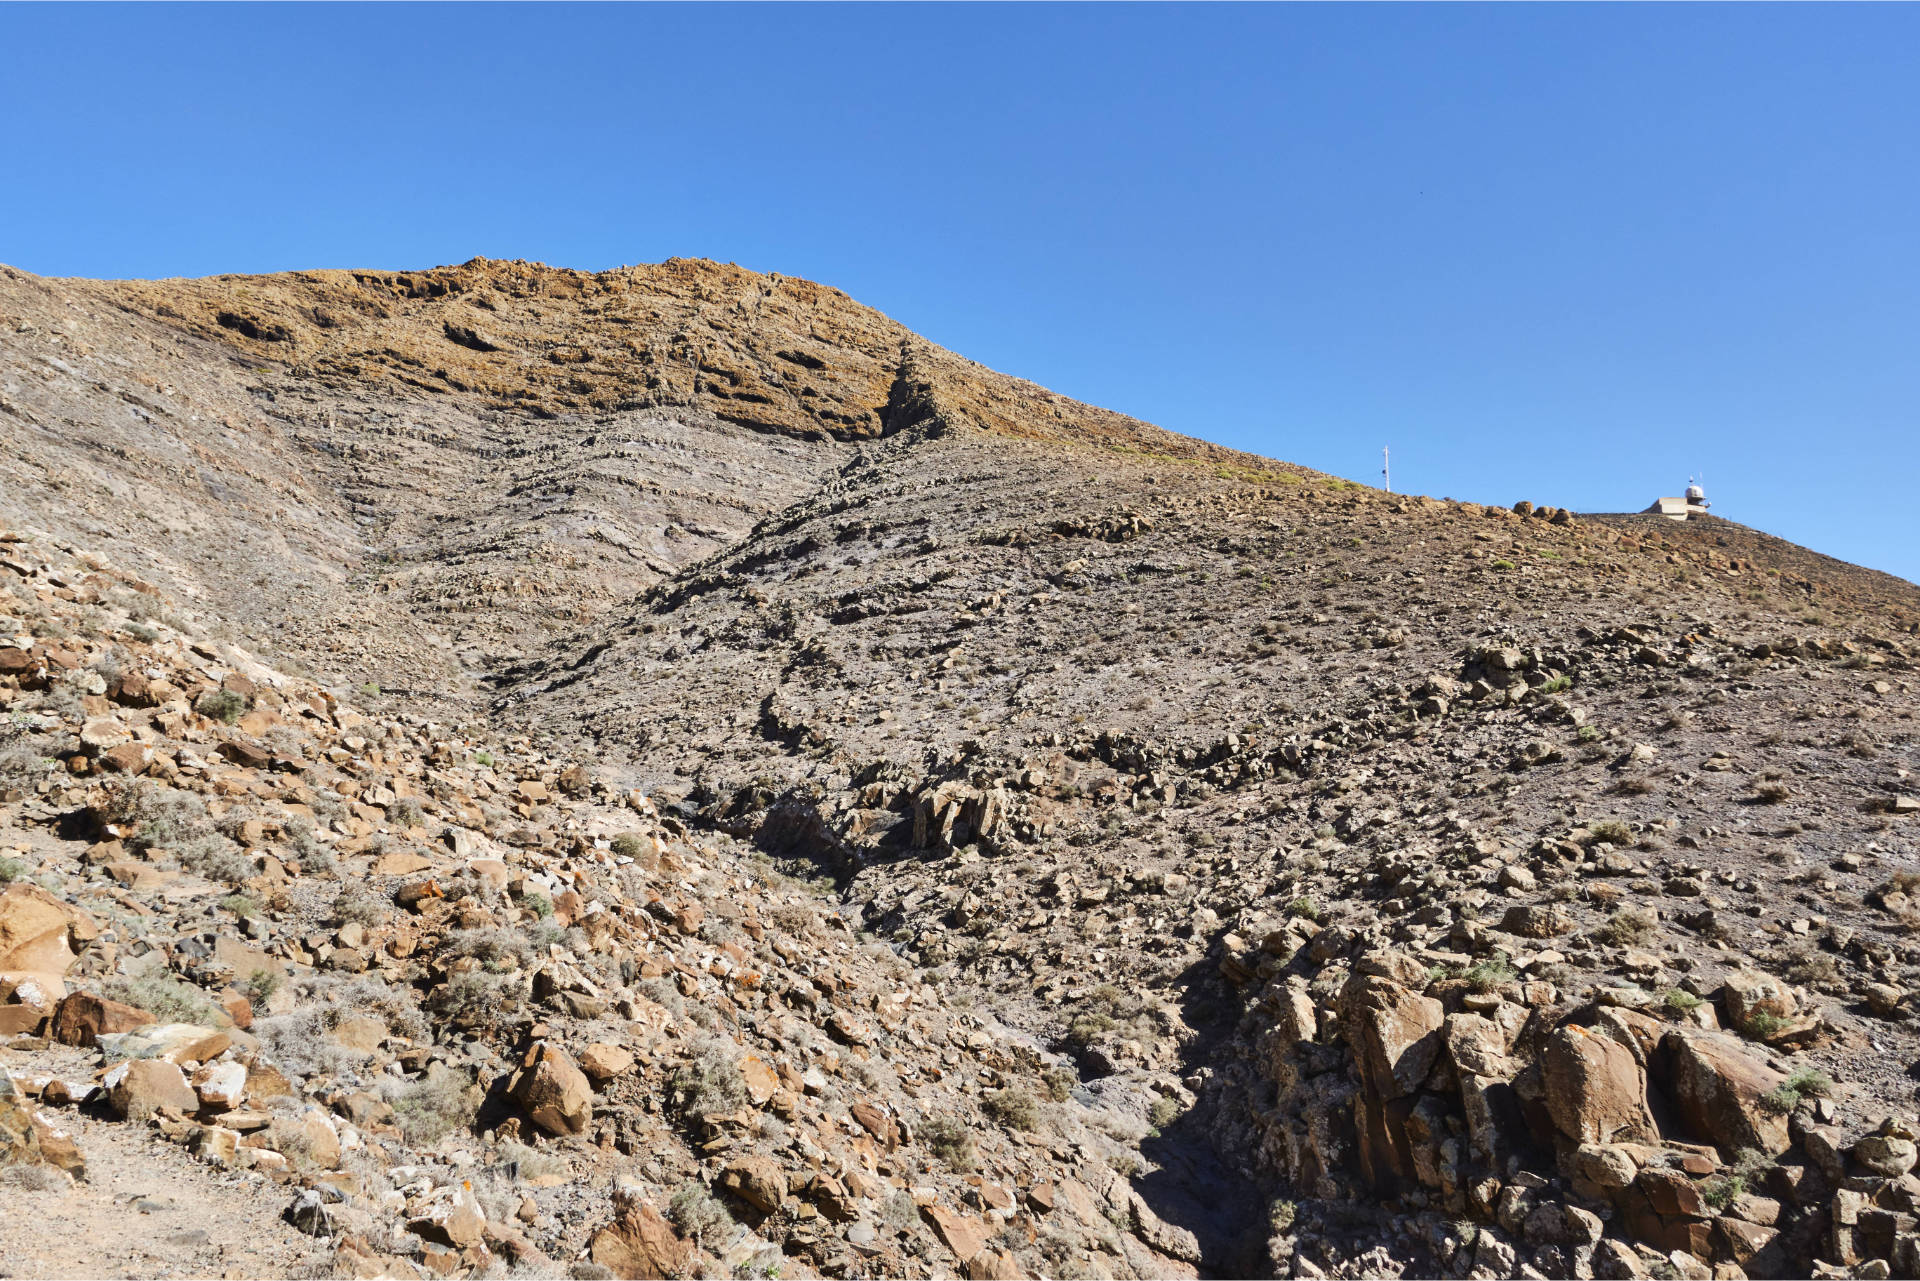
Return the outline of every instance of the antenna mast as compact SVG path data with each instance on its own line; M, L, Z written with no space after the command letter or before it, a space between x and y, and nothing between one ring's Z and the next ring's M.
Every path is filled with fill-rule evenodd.
M1386 493L1391 493L1389 448L1383 446L1383 487Z

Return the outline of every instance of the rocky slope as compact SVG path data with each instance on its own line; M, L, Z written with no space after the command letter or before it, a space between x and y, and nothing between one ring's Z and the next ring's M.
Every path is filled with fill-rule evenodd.
M688 261L594 275L483 261L430 271L125 283L0 278L1 692L10 716L0 792L0 1028L12 1035L0 1156L53 1198L92 1155L82 1127L137 1120L260 1213L251 1271L795 1275L1911 1275L1920 1267L1913 1080L1914 682L1920 591L1717 519L1683 523L1397 497L1177 437L978 368L821 286ZM174 1266L213 1270L206 1240L179 1245Z

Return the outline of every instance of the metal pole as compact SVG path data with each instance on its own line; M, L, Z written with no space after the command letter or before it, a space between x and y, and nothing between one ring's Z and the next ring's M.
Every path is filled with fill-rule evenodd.
M1383 485L1385 492L1391 493L1390 472L1390 460L1388 447L1383 446Z

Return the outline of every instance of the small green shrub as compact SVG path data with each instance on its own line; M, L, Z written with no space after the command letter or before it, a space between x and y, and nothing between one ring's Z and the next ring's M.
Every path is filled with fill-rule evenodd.
M1451 976L1464 980L1474 992L1482 994L1491 993L1516 980L1518 975L1504 957L1494 957L1459 969Z
M259 903L249 895L242 893L235 893L226 896L219 901L219 907L243 919L259 916L263 909Z
M1669 988L1662 1001L1666 1009L1675 1014L1684 1015L1701 1006L1704 1002L1701 998L1679 987Z
M1793 1072L1781 1086L1761 1097L1760 1103L1769 1110L1783 1115L1792 1113L1804 1099L1811 1097L1823 1097L1830 1094L1834 1085L1832 1079L1823 1072L1813 1068L1803 1068Z
M428 1010L457 1027L468 1029L485 1027L510 1016L519 1008L519 1002L510 981L483 970L454 975L430 993L425 1004Z
M531 1180L566 1173L566 1163L553 1154L509 1139L499 1144L497 1151L498 1164L506 1167L509 1176L515 1181Z
M254 1012L261 1012L266 1009L269 1001L281 985L281 975L269 970L256 968L239 987Z
M376 926L386 918L391 909L391 903L363 883L355 882L344 886L336 896L331 907L333 918L340 925L355 923L368 928Z
M319 841L314 824L304 816L291 818L284 826L284 838L287 849L304 873L311 874L333 873L336 869L336 864L331 851Z
M52 746L46 740L35 737L13 739L0 748L0 780L24 783L48 772L58 762L46 749Z
M1595 843L1604 842L1623 849L1632 845L1633 839L1631 830L1626 823L1616 820L1603 820L1589 824L1588 829Z
M1701 1188L1701 1200L1717 1213L1726 1213L1747 1190L1747 1182L1741 1174L1733 1173L1714 1177L1706 1182Z
M126 842L136 853L156 848L172 848L192 839L217 834L203 801L195 794L164 787L143 778L111 790L101 808L101 817L107 822L123 828L136 828Z
M1800 1094L1783 1085L1760 1096L1758 1102L1765 1110L1780 1115L1788 1115L1794 1112L1804 1099Z
M215 832L187 839L173 848L174 858L181 868L211 880L232 884L243 881L254 874L253 867L235 844L226 837Z
M1645 909L1626 908L1615 912L1599 931L1600 937L1607 943L1622 947L1639 945L1651 938L1657 927L1658 920L1654 913Z
M24 877L29 869L27 864L21 860L10 857L0 857L0 884L10 883Z
M204 717L230 725L237 723L247 710L247 699L235 691L224 689L215 689L202 694L195 704L195 710Z
M1073 1046L1083 1049L1110 1032L1144 1041L1155 1036L1153 1025L1142 1001L1112 984L1103 984L1092 991L1069 1022L1066 1039Z
M879 1218L884 1225L895 1232L902 1232L910 1229L920 1221L917 1205L908 1191L901 1189L890 1194L882 1203L879 1209Z
M931 1152L953 1170L963 1172L973 1169L978 1159L972 1134L957 1121L949 1117L939 1116L922 1123L918 1128L918 1138Z
M1780 1031L1786 1024L1786 1020L1765 1011L1756 1011L1748 1015L1740 1030L1747 1035L1759 1039L1764 1039ZM1792 1104L1784 1110L1792 1111ZM1797 1094L1793 1102L1798 1103Z
M1820 1097L1828 1096L1834 1088L1834 1081L1825 1072L1812 1068L1801 1068L1792 1073L1786 1083L1787 1087L1807 1096Z
M1286 909L1289 915L1317 922L1321 920L1323 915L1323 908L1311 898L1302 896L1289 903Z
M716 1036L695 1044L689 1059L672 1076L668 1089L669 1100L680 1117L690 1119L705 1115L735 1111L747 1102L747 1088L736 1062L737 1048Z
M1006 1128L1031 1132L1038 1127L1040 1118L1037 1103L1029 1093L1014 1086L990 1092L981 1099L982 1110L994 1121Z
M1511 571L1517 568L1515 562L1504 559L1501 559L1491 562L1490 568L1499 572L1506 572Z
M1573 682L1570 676L1562 674L1545 681L1539 688L1539 692L1543 694L1552 694L1562 692L1571 688Z

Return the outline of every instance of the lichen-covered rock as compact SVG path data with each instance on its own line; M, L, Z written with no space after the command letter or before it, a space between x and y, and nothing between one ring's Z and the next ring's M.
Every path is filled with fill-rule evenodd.
M1748 970L1739 970L1726 975L1722 990L1722 999L1730 1025L1735 1028L1746 1028L1758 1014L1779 1019L1791 1019L1798 1011L1798 1002L1789 986L1777 977Z

